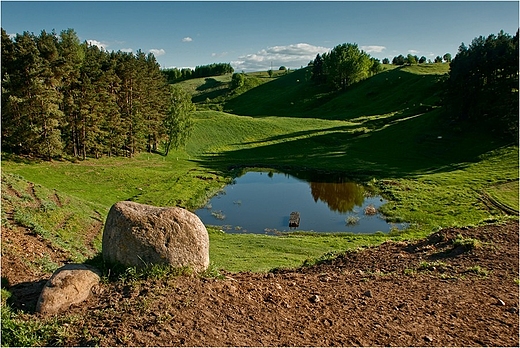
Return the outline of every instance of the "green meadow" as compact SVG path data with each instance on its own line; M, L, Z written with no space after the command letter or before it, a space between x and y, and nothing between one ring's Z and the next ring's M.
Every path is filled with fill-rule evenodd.
M74 213L86 222L91 217L104 221L111 206L119 200L128 200L160 206L179 206L194 210L204 205L206 201L232 180L237 168L258 167L279 169L284 171L313 170L342 174L370 185L389 201L381 208L389 221L403 221L411 223L407 230L386 235L376 231L371 235L301 233L278 236L225 234L210 225L210 258L214 267L231 271L264 271L279 267L292 267L335 255L343 250L375 245L389 239L401 240L419 238L439 229L452 226L467 226L518 218L518 181L519 177L518 146L504 141L477 125L452 127L440 105L441 90L439 86L448 70L447 64L427 64L386 70L339 93L320 90L309 81L310 73L307 68L270 77L265 73L248 74L249 87L233 92L229 89L230 76L185 81L180 84L192 93L199 109L193 114L195 126L186 147L172 152L166 157L159 154L142 153L132 158L105 158L80 161L39 161L2 154L2 184L27 185L27 181L41 188L43 201L54 193L70 204L54 207L51 213L35 209L12 198L10 204L24 209L26 227L45 226L45 230L65 229L64 236L80 235L85 227L79 223L63 224L62 220ZM92 257L91 253L75 248L86 259ZM3 206L2 223L6 223ZM513 215L504 213L505 206ZM100 252L100 243L94 245Z

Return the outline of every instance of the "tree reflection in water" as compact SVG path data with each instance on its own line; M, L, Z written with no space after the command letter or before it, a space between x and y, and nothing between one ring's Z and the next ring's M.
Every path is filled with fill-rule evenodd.
M318 182L310 182L311 193L314 200L316 202L320 200L328 205L331 210L342 213L353 211L354 207L357 206L361 207L364 201L364 195L365 191L363 186L352 182L344 183Z

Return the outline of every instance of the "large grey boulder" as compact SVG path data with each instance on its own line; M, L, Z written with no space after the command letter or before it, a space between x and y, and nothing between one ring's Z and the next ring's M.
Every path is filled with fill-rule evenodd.
M113 263L119 263L126 266L135 266L140 268L155 264L167 264L177 267L189 267L197 272L205 270L209 265L209 238L206 228L196 215L184 209L176 207L157 207L126 201L116 203L112 206L107 217L103 233L102 252L104 260Z
M36 312L46 315L56 314L68 308L73 304L77 304L85 300L90 296L92 288L100 282L101 273L93 267L82 264L68 264L55 271L44 287L37 302Z

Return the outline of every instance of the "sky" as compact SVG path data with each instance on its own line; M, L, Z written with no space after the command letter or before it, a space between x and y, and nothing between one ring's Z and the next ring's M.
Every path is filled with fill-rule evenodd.
M356 1L352 2L334 1L268 1L264 2L248 1L190 1L182 2L160 1L151 2L137 1L56 1L1 1L1 26L10 36L27 31L39 35L42 30L60 32L69 28L74 29L80 39L109 51L152 52L162 68L192 68L213 63L229 63L237 71L259 71L282 66L293 69L305 66L318 55L322 54L343 43L354 43L373 57L380 59L410 54L431 59L449 52L454 58L461 43L469 45L475 37L496 34L501 30L514 36L519 27L519 1L473 1Z

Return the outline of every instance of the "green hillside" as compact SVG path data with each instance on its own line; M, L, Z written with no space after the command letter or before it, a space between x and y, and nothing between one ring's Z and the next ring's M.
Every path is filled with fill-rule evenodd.
M361 116L378 115L404 111L408 114L418 113L427 106L434 105L438 102L440 88L437 83L449 69L449 64L425 64L388 69L366 80L349 87L347 91L331 92L324 86L317 86L310 80L311 74L309 68L298 70L291 74L274 79L270 82L257 87L225 102L224 110L230 113L252 116L274 116L309 117L331 119L349 119Z
M212 99L227 95L230 91L229 88L229 84L231 80L231 74L226 74L226 75L201 78L189 79L176 84L180 86L187 91L192 95L192 101L195 103L205 102L207 98Z
M199 104L199 109L217 105L222 103L227 100L235 97L246 91L253 89L261 85L272 81L282 76L286 75L286 71L274 71L270 77L267 71L256 72L248 73L245 86L237 90L232 91L230 85L233 74L224 74L226 75L190 79L176 83L192 95L192 101Z

